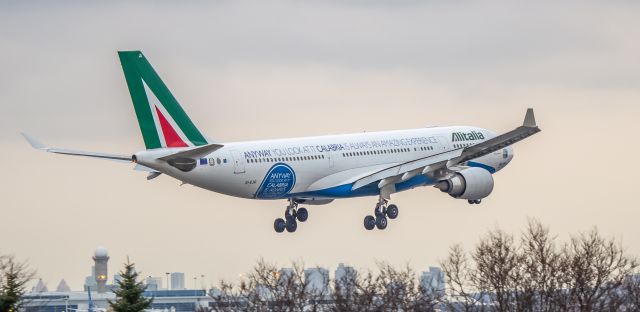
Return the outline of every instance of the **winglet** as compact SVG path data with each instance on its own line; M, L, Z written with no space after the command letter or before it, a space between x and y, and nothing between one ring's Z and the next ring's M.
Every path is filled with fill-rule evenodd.
M46 150L49 148L43 144L36 139L32 137L26 133L22 132L21 134L28 142L33 148L41 150Z
M523 126L528 127L537 127L535 119L534 114L533 108L528 108L526 114L524 121Z

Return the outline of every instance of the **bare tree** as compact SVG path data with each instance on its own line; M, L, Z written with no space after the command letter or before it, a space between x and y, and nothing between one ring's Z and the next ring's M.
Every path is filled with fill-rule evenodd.
M467 252L459 245L452 246L447 257L441 264L444 275L444 281L418 281L415 273L408 265L399 269L383 262L378 263L378 272L358 273L354 270L347 270L331 283L328 274L320 279L320 287L311 285L301 262L294 263L290 269L282 270L261 260L237 285L221 282L219 294L213 295L215 311L376 311L432 311L477 312L492 311L507 312L516 311L533 312L640 311L640 276L636 258L629 256L615 239L605 239L595 230L575 236L562 246L539 221L529 220L528 226L521 234L519 239L498 229L488 232L471 251ZM441 289L442 282L446 282L446 287ZM334 292L329 292L330 282Z
M626 255L623 248L613 239L604 239L595 228L589 232L573 237L565 250L565 255L567 279L567 292L570 310L583 312L592 311L615 311L624 303L618 300L613 300L627 278L632 275L638 266L637 260Z
M638 266L637 259L626 254L623 248L613 239L605 239L595 230L573 237L570 242L561 247L557 246L556 237L551 236L548 229L538 221L530 220L527 228L523 233L518 245L512 236L500 230L490 231L470 254L471 262L460 246L451 247L448 258L441 263L447 279L447 295L443 300L443 305L452 311L529 311L533 312L578 311L637 311L640 279L636 274Z
M623 298L623 305L620 310L627 311L640 311L640 273L635 274L627 277L624 282L619 296Z
M456 244L451 247L447 258L440 263L445 276L446 286L445 297L440 301L451 311L461 311L468 312L485 311L485 306L481 302L487 292L484 283L480 284L474 283L472 277L474 269L461 245Z
M371 271L361 274L353 271L338 279L334 280L333 299L333 303L327 307L332 311L340 312L355 311L377 311L381 308L378 296L376 278Z
M383 311L434 311L439 299L440 293L430 285L420 285L416 283L417 280L414 272L408 265L401 269L397 269L386 263L378 263L379 273L376 279L376 285L380 306Z
M476 265L476 269L471 274L472 281L481 289L487 289L487 293L491 298L497 312L515 311L515 298L518 294L517 282L519 277L518 266L520 258L515 244L513 236L506 233L498 229L488 233L480 242L471 255Z
M321 306L328 295L329 279L327 275L320 288L309 286L310 281L305 278L303 262L293 262L290 269L280 269L273 264L267 263L261 258L252 271L244 276L236 286L229 282L221 281L219 290L211 295L214 301L213 306L213 311L281 311L285 312L310 311L319 311Z
M566 307L558 305L558 297L564 282L564 266L563 258L558 249L555 242L556 238L550 235L548 228L543 226L539 221L530 219L527 228L523 234L521 240L521 247L519 259L519 264L516 285L518 289L517 307L518 311L539 311L544 312L561 311Z
M357 307L356 302L359 295L359 289L361 285L360 275L354 270L347 270L343 276L336 276L333 282L333 304L330 311L341 312L357 311Z

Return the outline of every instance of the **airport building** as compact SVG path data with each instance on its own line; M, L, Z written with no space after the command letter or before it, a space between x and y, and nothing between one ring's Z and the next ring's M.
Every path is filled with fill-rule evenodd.
M108 263L109 257L107 251L104 247L98 247L93 255L94 264L91 270L91 275L85 278L84 291L71 291L63 279L54 292L49 292L44 282L40 279L31 292L24 296L24 312L54 312L77 311L88 311L91 305L94 312L106 311L109 306L108 300L116 300L113 290L117 287L117 282L122 277L118 275L114 275L112 284L108 284ZM171 276L171 289L162 289L163 283L163 278L157 277L146 277L147 290L142 295L148 298L155 298L150 308L151 311L191 312L200 310L200 308L207 307L212 299L203 289L184 289L184 273L174 272Z
M178 272L174 272L170 274L171 280L171 290L181 290L185 289L185 277L184 273Z
M98 293L91 293L91 301L88 292L77 291L75 292L54 292L30 293L25 295L25 312L49 312L80 311L88 311L91 302L95 312L107 311L109 305L108 300L115 301L115 294L112 292ZM161 290L159 291L146 291L143 295L149 298L153 297L154 299L150 309L161 311L192 312L197 311L199 308L208 306L212 298L207 295L205 290Z

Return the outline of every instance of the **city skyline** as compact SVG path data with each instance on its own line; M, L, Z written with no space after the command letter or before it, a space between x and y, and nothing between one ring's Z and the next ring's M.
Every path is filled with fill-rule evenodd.
M634 166L615 166L640 149L631 139L640 129L636 119L640 112L640 43L632 39L640 36L640 3L602 3L598 1L454 3L406 1L320 1L311 3L273 2L167 3L83 3L63 2L0 3L0 40L3 50L0 60L0 139L6 151L0 157L5 166L0 214L12 220L1 228L2 252L28 261L52 290L63 277L72 289L81 289L96 246L104 245L110 250L110 279L129 257L145 275L162 276L167 272L185 272L185 286L191 287L193 276L203 276L208 287L222 279L234 281L260 258L283 265L298 260L330 269L341 261L359 269L374 268L377 261L411 265L417 273L438 264L455 242L472 249L479 236L496 227L517 235L531 217L540 220L562 239L597 226L604 235L619 237L631 255L640 255L640 212L633 196L639 169ZM221 142L426 127L432 125L478 125L501 133L518 125L526 107L534 107L541 133L514 147L515 156L508 169L495 175L495 192L480 205L471 206L429 187L393 195L401 214L390 229L373 233L362 230L362 218L372 210L373 198L339 200L327 206L309 207L310 220L293 235L279 236L273 233L273 219L282 215L283 201L248 201L200 190L162 176L147 182L146 174L119 163L59 156L33 151L18 133L25 131L53 146L127 154L144 148L116 51L141 48L174 94L206 135Z

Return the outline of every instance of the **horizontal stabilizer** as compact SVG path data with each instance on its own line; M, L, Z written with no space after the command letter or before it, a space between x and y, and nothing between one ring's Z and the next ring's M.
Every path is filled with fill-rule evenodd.
M217 144L209 144L197 147L185 150L165 156L157 159L161 160L166 161L177 158L198 158L202 156L206 155L223 147L225 145Z
M31 146L36 149L58 154L70 155L75 156L81 156L106 159L122 162L126 162L128 163L132 162L131 156L125 156L112 154L93 152L81 151L48 147L36 139L25 133L21 133Z

